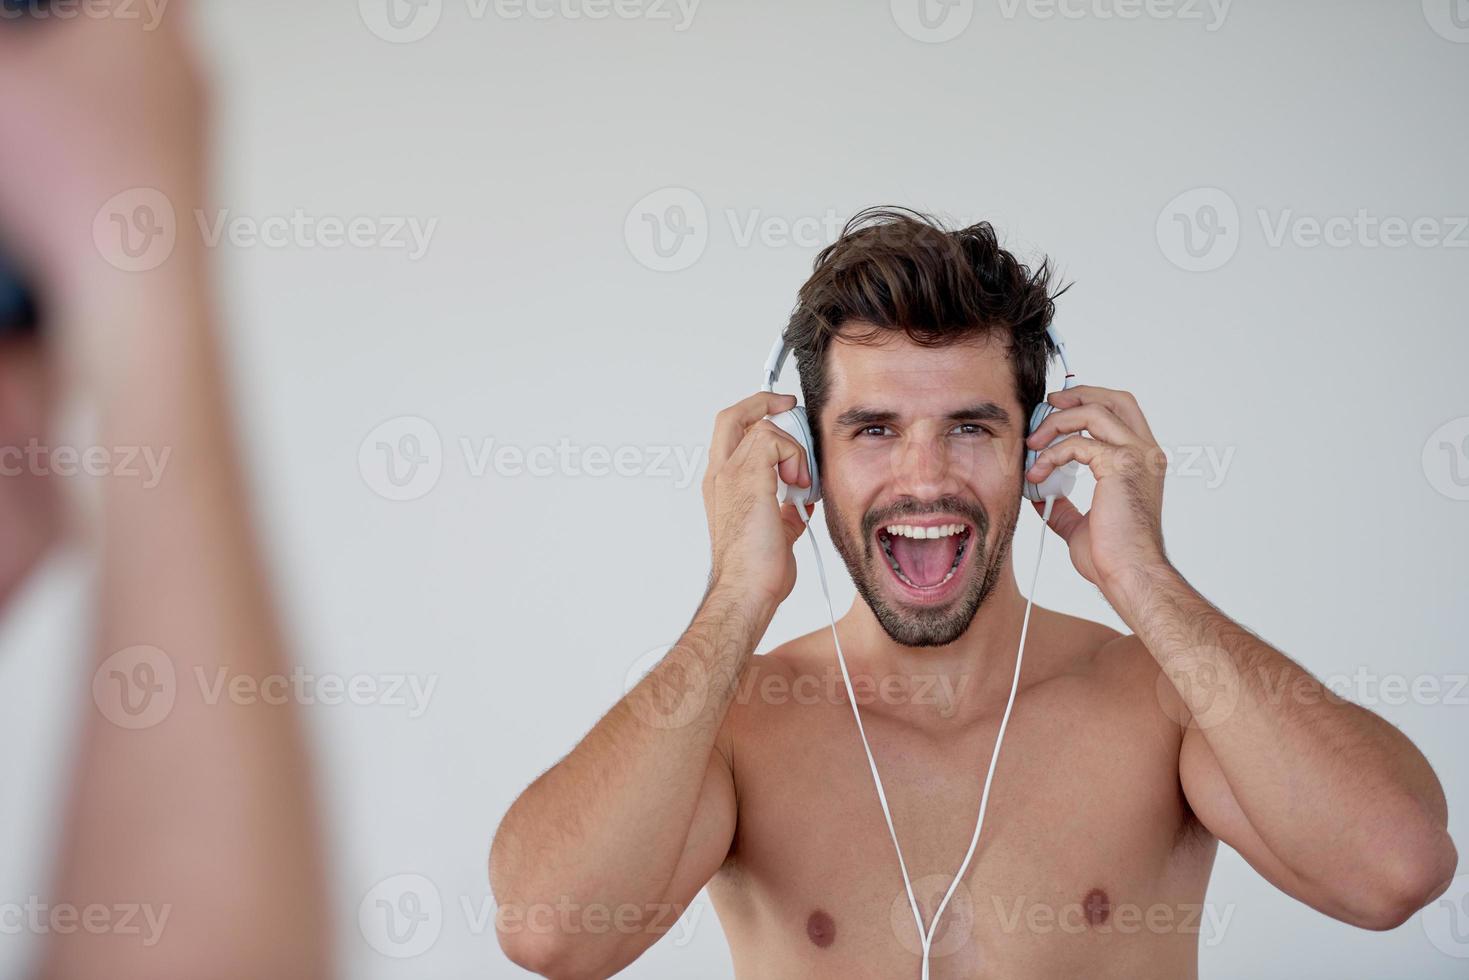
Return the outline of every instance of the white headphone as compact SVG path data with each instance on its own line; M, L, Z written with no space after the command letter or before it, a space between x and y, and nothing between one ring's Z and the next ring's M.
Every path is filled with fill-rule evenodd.
M827 577L805 505L820 501L821 490L808 415L803 405L768 418L778 427L794 438L805 449L811 480L810 488L789 487L777 476L779 501L792 501L807 529L829 613L833 640L848 699L866 755L876 792L898 860L910 907L918 932L922 954L921 980L928 980L930 950L940 919L966 873L977 848L1000 751L1018 692L1025 642L1046 535L1043 530L1022 626L1012 684L983 786L977 822L965 857L929 924L925 927L894 825L878 768L869 744L838 635ZM1078 464L1074 461L1056 469L1038 485L1022 479L1024 498L1045 503L1042 521L1048 525L1055 497L1068 495L1074 486ZM780 373L789 352L782 333L765 364L762 390L770 392ZM1047 331L1066 372L1063 389L1074 388L1075 378L1066 359L1065 344L1053 326ZM1032 408L1027 436L1056 408L1044 401ZM1026 449L1025 466L1027 471L1034 464L1038 451ZM1059 434L1051 446L1067 436Z
M778 478L778 499L783 503L789 500L803 510L805 504L814 504L821 499L820 480L808 415L804 406L799 404L793 408L769 417L770 421L797 441L805 451L811 478L810 488L790 487ZM1069 495L1075 484L1078 464L1073 461L1054 470L1038 485L1022 479L1023 497L1033 501ZM763 371L762 391L771 392L782 371L789 349L782 332L773 346ZM1066 353L1066 345L1058 330L1052 325L1047 331L1065 371L1063 390L1075 387L1075 376L1071 371ZM1032 408L1026 435L1034 432L1055 407L1045 400ZM1026 471L1036 462L1039 451L1027 449L1025 456ZM1051 446L1067 437L1063 433L1051 441Z

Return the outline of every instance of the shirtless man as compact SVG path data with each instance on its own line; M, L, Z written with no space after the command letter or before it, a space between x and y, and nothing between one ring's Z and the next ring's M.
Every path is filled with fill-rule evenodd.
M1050 522L1077 570L1109 600L1132 634L1037 606L1032 611L1017 703L1005 738L979 849L932 942L934 978L1193 977L1216 841L1225 840L1277 887L1326 914L1366 929L1393 929L1446 889L1457 869L1442 790L1426 759L1391 724L1335 696L1291 660L1208 603L1167 559L1161 535L1162 452L1129 393L1085 384L1048 396L1056 410L1027 441L1029 408L1044 397L1052 298L1046 264L1033 274L999 246L988 224L949 233L908 212L863 214L818 259L788 329L815 435L827 525L860 595L836 626L925 924L929 921L968 849L987 765L1009 693L1025 607L1009 549L1022 505L1021 485L1075 459L1097 477L1089 514L1058 498ZM793 590L802 522L791 504L776 504L776 480L808 486L807 463L798 444L763 419L796 404L791 396L761 392L718 414L704 489L712 542L710 586L685 635L566 757L529 787L507 813L490 853L500 943L512 960L547 977L607 977L653 944L707 883L741 977L918 978L920 943L901 875L825 627L753 657L776 608ZM963 525L960 534L919 541L891 528ZM1024 453L1068 434L1022 475Z

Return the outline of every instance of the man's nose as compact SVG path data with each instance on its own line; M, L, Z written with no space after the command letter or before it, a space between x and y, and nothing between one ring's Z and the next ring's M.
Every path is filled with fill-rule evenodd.
M891 458L894 489L898 494L920 500L931 500L958 493L963 481L957 471L956 462L945 439L910 439L898 440L894 446Z

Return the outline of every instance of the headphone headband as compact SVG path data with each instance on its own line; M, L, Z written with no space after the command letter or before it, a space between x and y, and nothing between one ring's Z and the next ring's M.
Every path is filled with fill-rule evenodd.
M783 329L772 348L764 369L764 378L761 389L766 392L771 392L782 371L789 349L785 341Z

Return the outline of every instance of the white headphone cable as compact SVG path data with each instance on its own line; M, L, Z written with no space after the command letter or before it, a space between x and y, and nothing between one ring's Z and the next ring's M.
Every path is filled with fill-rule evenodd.
M928 980L930 947L942 915L964 876L975 853L983 824L1000 750L1017 695L1027 632L1046 536L1046 527L1042 529L1032 581L1027 599L1013 679L1007 703L998 731L983 789L975 830L962 864L937 909L930 927L925 928L895 829L881 778L864 727L836 628L834 610L819 548L805 507L799 504L796 509L805 526L816 561L820 585L827 604L838 661L850 704L871 772L878 798L898 859L910 907L918 929L922 953L922 980ZM1055 498L1047 496L1042 516L1043 524L1048 526Z

